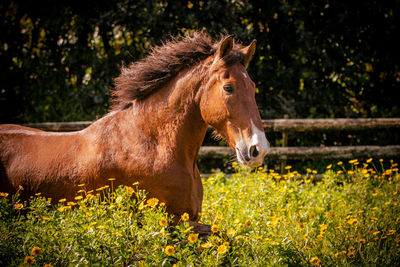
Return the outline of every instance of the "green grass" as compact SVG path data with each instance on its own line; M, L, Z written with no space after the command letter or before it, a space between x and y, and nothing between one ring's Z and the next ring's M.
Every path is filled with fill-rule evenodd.
M35 267L50 264L54 266L171 266L175 264L179 266L304 266L314 265L335 266L377 266L400 266L400 180L397 163L389 162L390 168L383 169L382 161L375 165L369 160L365 162L354 161L327 166L320 182L313 181L317 171L309 170L306 177L298 178L297 173L287 166L283 175L264 169L249 171L240 169L234 164L237 171L231 178L221 172L204 181L205 192L201 222L211 224L216 233L204 241L192 233L187 221L176 227L169 226L171 219L166 213L162 203L155 199L146 200L144 192L133 187L122 187L112 190L112 180L109 187L101 188L94 192L86 192L83 185L74 203L61 202L56 205L50 205L48 200L40 196L35 196L28 205L24 203L22 209L17 196L12 199L0 196L0 266L28 265L26 261L32 260ZM343 165L351 166L344 170Z

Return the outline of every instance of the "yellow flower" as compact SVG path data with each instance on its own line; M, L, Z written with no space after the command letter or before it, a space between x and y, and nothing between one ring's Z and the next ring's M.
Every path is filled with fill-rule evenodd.
M4 192L0 192L0 196L2 197L6 197L10 194Z
M214 234L215 233L219 231L219 227L216 225L212 225L211 230Z
M173 246L169 245L167 246L166 247L164 251L166 255L170 256L174 254L175 252L175 250Z
M134 193L134 189L133 188L129 186L125 186L126 191L131 195Z
M62 203L66 201L66 198L62 198L64 199L60 199L59 202Z
M325 168L330 169L332 168L332 164L330 164Z
M237 232L233 229L229 229L227 232L227 234L229 237L233 237L236 233Z
M21 190L21 191L25 189L20 185L19 186L19 190Z
M76 195L75 200L80 200L84 197L81 196L77 196Z
M217 250L219 254L224 254L228 251L228 247L224 245L220 245L222 246L219 246Z
M151 198L147 200L147 206L152 207L150 208L154 208L158 203L160 201L156 198Z
M78 187L82 187L86 185L85 184L78 184Z
M188 238L188 241L191 243L196 243L198 240L198 235L200 234L190 234Z
M164 227L165 226L168 224L168 220L165 218L161 218L159 221L160 226Z
M45 220L50 220L50 218L45 216L43 216L42 219Z
M251 224L251 220L247 220L245 223L246 226L250 226Z
M348 257L350 258L354 258L355 256L355 250L353 246L352 246L350 247L349 248L347 254Z
M358 225L358 220L356 218L352 218L348 220L347 223L351 225Z
M63 212L65 209L65 207L61 207L57 209L59 212Z
M271 244L269 245L276 246L277 246L281 243L273 241L269 243Z
M203 248L211 248L213 246L212 243L208 242L206 243L204 243L200 246Z
M44 267L53 267L53 265L51 264L45 264Z
M15 204L14 208L17 210L19 210L23 208L23 204L19 203Z
M70 206L74 206L77 204L74 202L70 201L66 203L68 204L66 205Z
M310 264L317 266L321 265L321 260L316 256L312 257L310 260Z
M34 263L34 261L33 257L29 256L26 256L24 260L25 265L26 264L30 264L29 265Z
M288 170L292 168L292 166L288 165L284 167L286 168L284 169Z
M184 221L184 222L189 220L189 216L188 213L185 212L185 213L181 215L181 220Z
M116 178L110 178L107 180L112 181L116 180Z
M36 257L40 255L41 253L41 248L35 246L31 251L31 254Z

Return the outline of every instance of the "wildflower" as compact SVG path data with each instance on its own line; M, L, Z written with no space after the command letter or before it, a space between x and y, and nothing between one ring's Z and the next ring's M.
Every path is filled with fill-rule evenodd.
M158 203L160 201L156 198L151 198L147 200L147 204L149 207L154 208Z
M45 220L50 220L50 218L45 216L43 216L42 219Z
M348 248L347 256L350 258L354 258L355 256L355 250L353 246L352 246Z
M343 164L342 160L341 162L340 160L338 163L337 161L337 165L339 165L339 166Z
M212 247L212 243L208 242L204 243L200 246L203 248L211 248Z
M237 232L233 229L229 229L227 232L227 234L229 237L233 237L236 233Z
M198 235L200 234L190 234L188 238L188 241L191 243L196 243L198 240Z
M116 180L116 178L110 178L107 180L112 181Z
M23 204L19 203L15 204L14 208L17 210L21 210L23 208Z
M184 222L189 220L189 216L188 213L185 212L185 213L181 215L181 220L184 221Z
M44 267L53 267L53 265L51 264L45 264Z
M31 254L36 257L40 255L41 253L41 248L35 246L31 251Z
M170 256L174 254L175 252L175 250L173 246L169 245L167 246L166 247L164 251L166 255Z
M68 206L73 206L78 205L74 202L70 201L68 202L67 203Z
M330 164L325 168L330 169L332 168L332 164Z
M269 245L276 246L277 246L281 243L273 241L269 243L271 244Z
M219 254L224 254L228 251L228 247L224 245L220 245L222 246L219 246L217 250Z
M62 198L64 199L60 199L59 202L62 203L66 201L66 198Z
M358 225L358 220L356 218L352 218L348 220L347 223L351 225Z
M168 220L167 219L163 217L163 219L162 217L159 221L159 225L162 227L164 227L168 224Z
M62 213L63 211L64 213L65 207L61 207L57 209L58 211Z
M39 193L35 193L35 196L40 196L41 195L40 191Z
M215 233L219 231L219 227L216 225L212 225L211 230L214 234Z
M24 260L25 265L26 264L29 264L30 265L34 263L34 258L30 256L26 256Z
M358 242L364 244L366 243L366 240L363 238L359 237Z
M251 220L247 220L245 223L245 224L247 227L251 225Z
M289 165L285 166L286 171L287 170L289 170L293 167L290 165Z
M317 266L321 265L321 260L316 256L312 257L310 260L310 264Z
M86 185L84 183L82 184L78 184L78 187L82 187Z
M134 189L133 188L129 186L125 186L126 191L131 195L134 193Z
M0 192L0 196L2 197L6 197L10 194L4 192Z
M80 200L84 197L81 196L77 196L76 195L75 200Z
M21 191L25 189L20 185L19 186L19 190L21 190Z

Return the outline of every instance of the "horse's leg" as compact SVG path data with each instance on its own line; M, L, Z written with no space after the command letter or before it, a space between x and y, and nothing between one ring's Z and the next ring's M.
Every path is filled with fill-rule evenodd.
M211 227L211 226L207 224L203 224L192 221L189 221L189 225L192 226L193 226L193 231L199 234L199 236L204 237L210 236L212 234Z

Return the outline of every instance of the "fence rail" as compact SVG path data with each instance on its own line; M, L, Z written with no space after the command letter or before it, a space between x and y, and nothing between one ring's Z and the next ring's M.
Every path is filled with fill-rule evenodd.
M338 119L285 119L263 120L263 126L268 131L282 132L282 141L283 147L272 147L268 156L269 159L276 159L284 161L288 159L321 158L341 159L364 157L396 157L400 156L400 145L380 146L344 146L322 147L287 147L287 132L328 131L335 130L339 131L344 130L348 131L353 130L364 130L388 128L400 128L400 118L364 118L354 119L340 118ZM57 122L33 123L23 124L26 126L40 129L48 131L75 131L80 130L90 125L92 121L83 121L81 122ZM202 146L199 153L199 158L223 158L232 156L232 150L228 147Z

